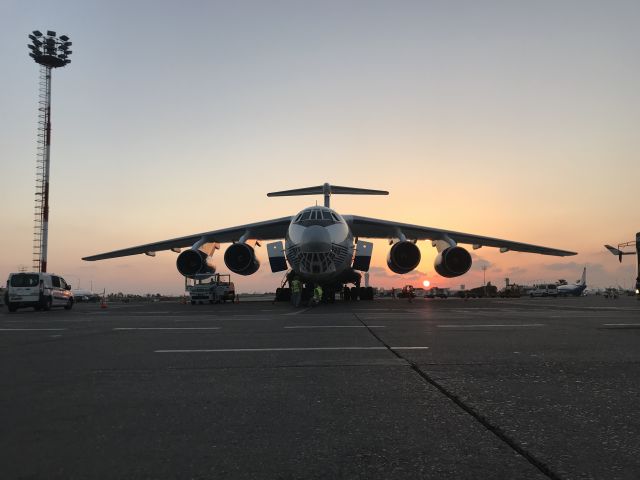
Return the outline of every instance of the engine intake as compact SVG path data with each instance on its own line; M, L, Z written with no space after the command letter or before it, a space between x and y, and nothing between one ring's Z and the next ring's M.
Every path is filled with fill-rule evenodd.
M229 246L226 250L224 256L224 261L229 270L237 274L244 275L250 275L256 272L259 268L260 264L255 254L254 248L244 243L236 243Z
M417 245L409 241L399 241L392 245L387 258L387 264L390 270L399 274L405 274L415 269L421 261L421 254Z
M471 256L468 251L461 247L456 246L454 247L449 247L438 254L434 262L434 267L437 273L442 276L448 278L456 277L464 274L471 268L472 262Z
M196 275L211 274L215 273L216 268L212 261L211 257L199 250L195 249L190 249L181 252L177 258L176 265L178 270L183 276L191 278L195 277Z

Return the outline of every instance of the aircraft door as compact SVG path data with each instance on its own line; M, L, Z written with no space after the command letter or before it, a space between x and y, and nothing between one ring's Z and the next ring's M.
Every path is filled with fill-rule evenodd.
M277 242L273 242L266 245L267 249L270 267L272 272L274 273L287 270L288 268L285 256L285 252L282 240Z
M356 244L356 252L355 257L353 263L353 269L361 271L368 271L370 267L371 258L373 247L373 243L359 240Z

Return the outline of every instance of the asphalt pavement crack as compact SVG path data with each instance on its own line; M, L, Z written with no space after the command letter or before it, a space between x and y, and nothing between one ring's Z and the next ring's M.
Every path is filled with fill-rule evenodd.
M472 417L486 429L507 445L515 452L524 458L544 475L553 480L562 480L561 476L551 470L547 464L525 449L499 427L491 422L458 396L433 379L429 374L424 371L415 363L405 357L388 344L371 328L362 320L358 314L352 312L354 316L368 331L373 337L391 352L394 356L403 361L427 383L434 387L445 396Z

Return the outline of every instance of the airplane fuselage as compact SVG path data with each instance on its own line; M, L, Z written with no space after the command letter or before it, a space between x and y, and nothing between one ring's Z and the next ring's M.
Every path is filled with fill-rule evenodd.
M293 217L285 238L286 258L294 274L299 276L302 281L323 284L334 284L341 281L351 270L351 263L353 259L354 249L353 236L349 227L343 217L329 207L315 206L303 210Z
M562 285L558 286L557 290L559 295L566 296L570 295L573 296L578 296L582 295L587 286L585 285L573 284L575 285Z

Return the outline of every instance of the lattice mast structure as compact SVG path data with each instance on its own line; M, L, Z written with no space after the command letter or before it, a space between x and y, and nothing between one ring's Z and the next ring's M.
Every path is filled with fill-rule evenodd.
M37 146L36 181L34 231L33 248L33 270L39 272L47 272L48 229L49 213L49 185L51 134L51 77L52 69L68 65L72 61L68 58L72 52L69 48L72 44L67 35L57 36L55 31L47 31L45 35L37 30L28 35L31 42L28 46L30 50L29 54L40 67Z

